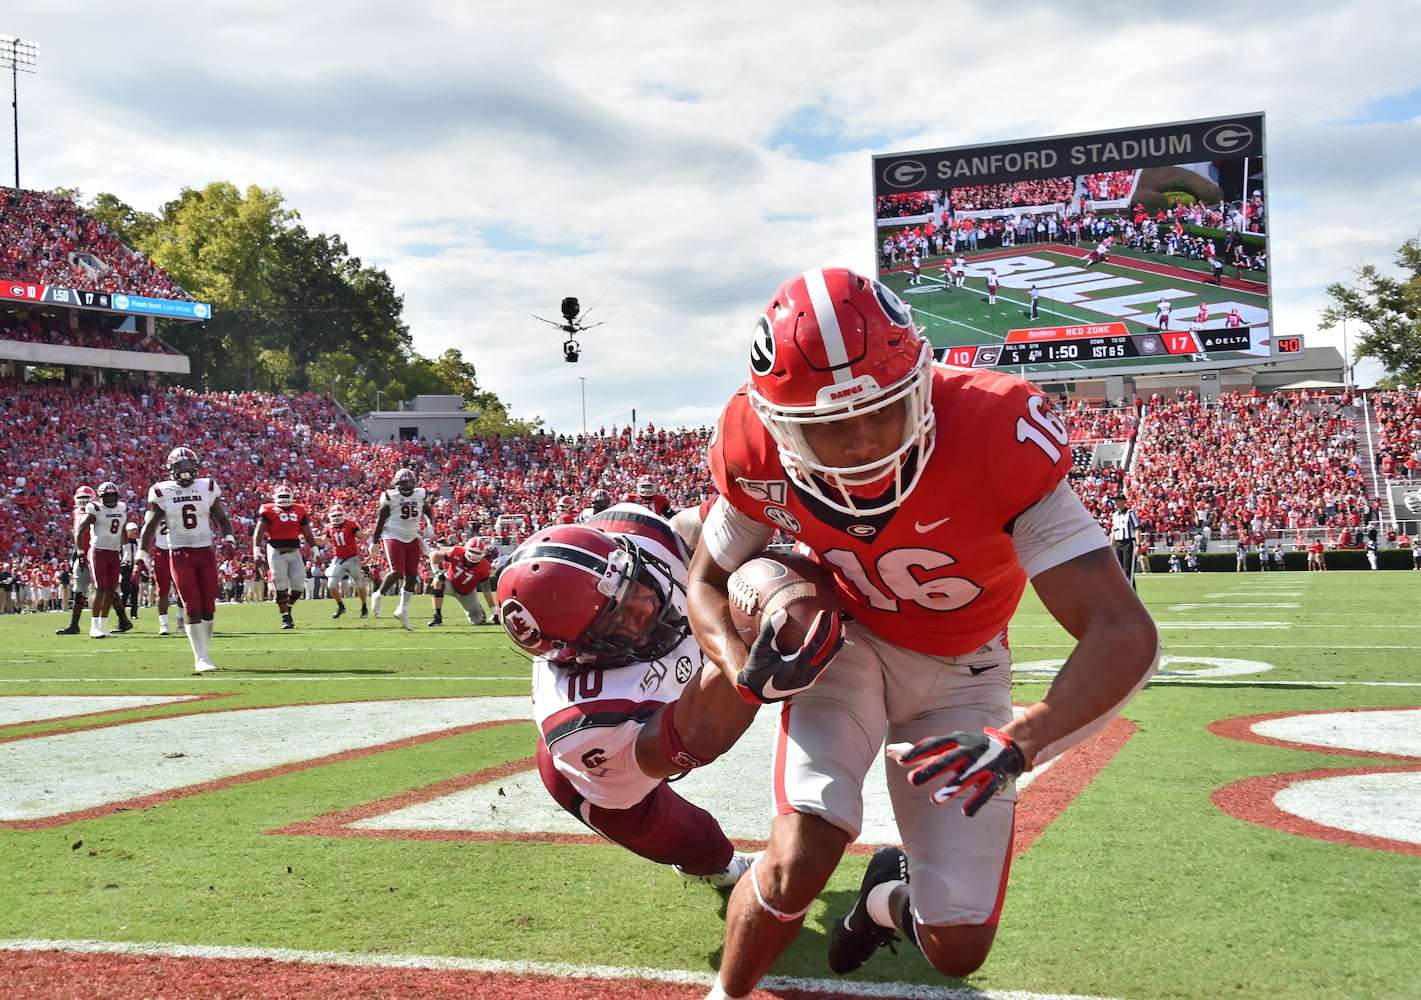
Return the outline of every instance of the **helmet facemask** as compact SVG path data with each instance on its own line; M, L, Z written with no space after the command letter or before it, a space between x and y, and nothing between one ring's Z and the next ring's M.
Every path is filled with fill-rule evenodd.
M931 404L932 346L923 340L917 366L900 382L882 388L868 375L854 381L860 391L846 404L836 405L827 398L842 391L842 386L821 387L815 405L797 408L775 406L751 388L748 399L777 444L782 465L797 485L836 511L854 516L877 513L897 507L917 484L935 442L935 422ZM903 407L903 432L897 448L884 457L856 466L839 467L827 464L817 456L804 435L804 427L862 416L890 406Z

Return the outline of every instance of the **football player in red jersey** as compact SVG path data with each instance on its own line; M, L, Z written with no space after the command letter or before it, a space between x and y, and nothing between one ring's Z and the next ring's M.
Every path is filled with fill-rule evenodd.
M937 367L906 306L890 289L846 269L808 271L783 284L756 326L750 349L750 380L728 402L708 451L710 468L720 496L710 508L688 578L689 618L701 647L751 699L785 701L774 760L775 815L766 854L737 886L728 905L723 962L710 998L744 998L798 933L806 912L862 828L864 778L887 740L894 816L908 850L886 846L873 855L853 909L834 920L828 962L839 975L858 969L900 930L944 975L965 977L986 961L1008 881L1017 776L1097 732L1144 686L1159 660L1156 627L1125 578L1102 530L1065 481L1072 462L1067 430L1035 385L992 370ZM816 628L797 652L781 655L765 631L748 647L731 624L725 587L732 570L758 553L777 529L791 535L834 572L847 640L834 656L835 628ZM1013 715L1007 628L1028 579L1049 611L1076 640L1075 649L1042 700Z
M336 603L336 610L332 615L333 620L341 617L347 612L339 589L345 579L349 579L361 603L360 619L368 618L368 584L360 559L364 528L342 508L338 505L331 508L327 515L329 524L327 537L332 547L333 559L327 570L328 589Z
M658 515L668 518L672 517L676 512L669 499L659 489L654 480L644 478L639 481L634 492L627 495L621 502L626 503L638 504L651 510Z
M309 513L305 504L297 501L291 488L283 483L273 490L273 500L260 506L253 538L253 560L259 563L265 561L269 571L269 581L275 595L284 631L295 628L290 606L304 593L307 571L300 547L303 539L313 552L318 546L311 528Z
M483 625L487 619L480 597L479 586L492 576L492 566L478 537L472 537L460 545L433 549L429 556L434 582L431 592L434 610L432 620L428 623L431 627L443 625L442 610L446 589L451 590L454 598L465 611L470 624Z

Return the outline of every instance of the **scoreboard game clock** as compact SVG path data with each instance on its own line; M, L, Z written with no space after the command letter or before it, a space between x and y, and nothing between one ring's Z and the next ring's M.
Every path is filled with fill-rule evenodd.
M1251 345L1248 328L1165 330L1132 334L1124 323L1100 324L1011 330L1002 344L941 347L936 353L937 360L953 366L967 368L1018 367L1030 365L1070 363L1084 365L1128 359L1177 357L1183 360L1201 360L1212 352L1246 350Z

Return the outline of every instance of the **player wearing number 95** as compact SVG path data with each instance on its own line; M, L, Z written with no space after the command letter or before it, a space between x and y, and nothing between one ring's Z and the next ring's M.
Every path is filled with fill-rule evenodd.
M840 975L858 969L899 930L945 975L963 977L980 967L990 951L1007 881L1015 806L1014 778L1102 729L1152 675L1160 655L1156 627L1126 580L1101 529L1065 483L1072 462L1067 432L1037 387L1002 373L938 366L902 300L880 284L841 268L807 271L782 285L752 333L749 380L727 403L708 451L719 498L709 511L688 578L689 619L702 650L745 690L788 692L773 754L775 811L768 848L729 900L722 968L709 998L744 998L798 933L805 914L862 828L864 778L887 741L889 790L903 846L881 848L869 865L857 902L830 930L829 966ZM777 528L787 532L833 570L847 639L832 658L813 639L785 656L766 657L759 638L748 648L730 620L725 584L734 569L760 551ZM1075 648L1042 700L1013 715L1007 626L1029 579L1046 608L1076 640Z

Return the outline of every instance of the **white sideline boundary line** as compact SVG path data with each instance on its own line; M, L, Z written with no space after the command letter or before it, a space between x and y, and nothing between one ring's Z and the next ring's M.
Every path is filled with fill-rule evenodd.
M357 953L151 943L104 942L91 940L0 940L0 951L57 951L84 954L107 954L206 959L253 960L375 968L380 967L464 971L514 975L542 975L551 977L614 980L636 979L710 987L716 979L711 973L631 967L584 966L561 963L517 962L420 955L380 956ZM986 991L976 988L950 988L901 983L870 983L768 976L757 987L764 989L794 989L841 996L893 998L897 1000L1114 1000L1110 998L1069 994L1045 994L1022 991Z

